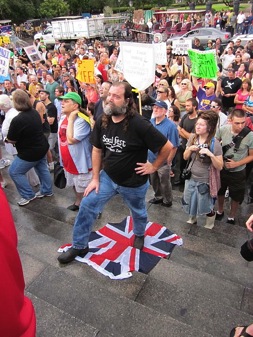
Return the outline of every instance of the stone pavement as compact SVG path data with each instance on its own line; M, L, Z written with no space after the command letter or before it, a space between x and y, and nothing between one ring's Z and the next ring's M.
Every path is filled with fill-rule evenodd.
M3 174L8 183L5 191L13 212L19 240L19 250L22 262L26 284L26 293L32 300L36 309L38 337L110 337L168 337L172 336L185 337L229 336L230 330L236 325L246 325L253 322L253 264L246 263L239 254L241 244L250 237L244 225L246 219L253 211L252 205L242 204L235 226L217 221L213 231L186 224L187 215L183 213L180 203L182 192L178 186L174 191L174 199L172 208L165 208L158 205L148 205L149 220L162 224L183 237L184 246L175 248L170 260L162 259L148 275L135 272L131 278L123 280L111 280L84 264L75 262L62 267L57 262L57 250L60 245L71 241L72 225L76 214L65 208L73 202L73 193L71 189L60 190L55 188L53 197L36 200L24 207L20 207L16 204L19 197L13 184L8 175L8 169L4 168ZM108 222L118 222L130 214L120 197L115 197L106 207L100 219L96 221L95 230ZM147 197L147 201L154 196L150 188Z

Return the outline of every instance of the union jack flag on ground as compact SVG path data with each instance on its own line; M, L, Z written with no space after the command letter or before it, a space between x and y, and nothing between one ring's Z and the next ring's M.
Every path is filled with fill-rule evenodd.
M173 233L167 228L156 223L149 222L146 227L144 242L144 247L141 251L133 247L134 238L132 217L127 217L120 223L109 223L96 232L92 232L89 241L89 252L84 258L76 257L76 260L86 263L105 275L113 279L124 279L132 276L131 271L138 271L146 274L154 268L161 258L167 258L171 253L176 245L181 246L183 242L181 237ZM63 252L70 248L72 244L61 246L58 252Z

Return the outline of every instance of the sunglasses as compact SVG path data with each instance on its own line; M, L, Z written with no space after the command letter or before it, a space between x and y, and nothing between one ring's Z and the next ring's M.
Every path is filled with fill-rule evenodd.
M187 83L182 83L184 82L180 83L183 85L187 85Z
M165 91L161 91L157 90L157 93L165 93Z

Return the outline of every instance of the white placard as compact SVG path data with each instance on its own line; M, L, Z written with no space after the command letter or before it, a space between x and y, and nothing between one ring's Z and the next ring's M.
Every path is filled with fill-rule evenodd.
M10 50L9 50L5 48L0 47L0 75L6 77L8 75L9 65L10 54Z
M150 86L154 82L155 78L155 70L154 49L152 45L148 44L138 43L124 42L120 42L120 51L122 55L123 65L123 73L125 78L130 84L130 85L139 90L144 90Z
M125 72L123 70L123 61L121 52L120 52L117 59L114 69L119 72L121 73Z
M176 40L172 40L172 48L173 46L172 52L173 54L182 55L188 55L188 49L192 49L192 40L190 39L180 39Z
M41 60L41 55L38 50L36 46L32 45L25 47L24 48L24 49L28 57L33 64L35 62Z
M161 42L163 43L152 44L154 51L155 63L159 65L165 65L167 62L167 53L166 44L165 42Z

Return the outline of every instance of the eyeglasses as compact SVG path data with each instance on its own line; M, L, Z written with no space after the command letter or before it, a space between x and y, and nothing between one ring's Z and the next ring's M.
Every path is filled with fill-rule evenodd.
M187 83L182 83L184 82L180 83L183 85L187 85Z
M212 105L209 107L214 108L218 108L220 106L216 106Z
M157 90L157 93L165 93L165 91L161 91Z
M159 83L158 86L164 86L166 84Z

